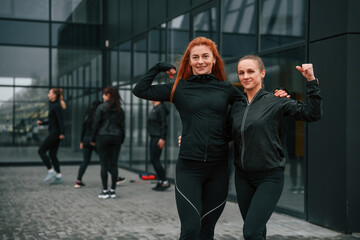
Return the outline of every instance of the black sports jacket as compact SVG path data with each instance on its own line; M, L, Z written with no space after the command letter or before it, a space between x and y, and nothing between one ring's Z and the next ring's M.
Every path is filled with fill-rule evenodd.
M49 132L51 132L56 131L63 135L65 134L65 130L62 112L63 112L63 110L60 104L60 101L58 100L53 102L51 101L49 101L49 110L48 119L47 121L43 121L41 125L50 125L48 126Z
M123 110L118 111L114 108L107 109L109 108L105 107L110 103L104 102L97 107L92 124L92 134L91 138L95 143L95 135L108 135L117 136L121 137L121 143L123 143L125 136L125 115Z
M182 140L180 149L179 158L200 161L212 161L227 160L228 150L228 146L225 132L228 109L228 105L234 102L236 98L243 98L243 94L228 82L219 81L212 73L208 75L193 75L187 80L180 80L178 84L174 95L173 102L179 112L183 127L182 132ZM135 96L145 99L159 101L170 101L170 97L173 83L152 85L152 81L159 72L169 70L175 66L165 63L159 63L150 69L139 81L133 90Z
M147 120L147 128L150 136L160 137L160 138L165 140L167 135L167 117L168 111L166 107L161 103L154 107L153 108L149 114Z
M235 102L231 107L230 118L228 124L232 125L232 136L234 141L235 163L242 170L250 172L261 172L276 168L285 166L285 159L279 135L279 127L280 121L283 116L288 116L295 119L309 122L319 120L322 116L322 100L320 94L320 89L316 80L307 83L307 104L302 103L292 99L275 97L273 94L262 89L261 88L249 105L246 97L244 100Z

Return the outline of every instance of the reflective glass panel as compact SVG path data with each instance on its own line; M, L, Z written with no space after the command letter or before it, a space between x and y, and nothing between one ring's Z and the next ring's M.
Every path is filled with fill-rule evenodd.
M306 1L304 0L295 1L289 0L267 0L261 1L260 30L261 37L260 42L261 50L269 49L296 42L300 42L305 40L305 31Z
M119 61L119 67L118 65L119 71L120 81L122 85L125 82L129 82L130 84L131 78L131 43L129 42L127 42L122 44L119 47L120 54Z
M168 27L169 37L168 35L169 52L168 61L173 64L180 60L185 51L187 46L189 42L189 14L184 14L168 22Z
M256 21L255 0L240 1L238 0L221 0L222 6L222 19L221 23L222 27L222 35L221 50L223 59L225 60L229 58L237 57L239 58L244 55L256 50Z
M24 19L45 20L49 20L49 0L0 0L0 17L11 18Z
M4 20L0 20L0 43L5 44L13 44L34 45L38 45L49 46L49 23L31 22L14 21Z
M165 61L165 54L166 48L165 50L166 33L165 24L160 27L152 30L149 33L149 55L148 60L149 64L149 68L156 64L157 63L163 61Z
M287 161L285 171L285 183L282 195L278 203L278 207L289 209L300 213L304 213L305 160L304 150L305 136L304 123L300 121L296 121L290 118L285 117L282 122L280 132L286 159ZM305 56L305 48L299 48L297 49L278 53L263 57L264 62L266 69L266 74L264 83L266 90L273 92L276 87L283 87L289 90L291 94L291 97L304 102L305 87L306 81L294 66L300 65L304 62Z
M216 8L214 7L212 8L195 15L193 24L194 38L201 36L206 37L211 39L215 42L217 42L216 25L216 18L217 20L216 12Z
M78 23L102 23L102 1L98 0L52 0L52 21L60 21Z
M119 156L119 162L118 160L119 165L125 166L126 167L130 167L130 156L131 136L132 132L131 125L131 119L132 121L131 112L131 99L133 94L132 93L130 89L122 88L120 88L119 91L120 96L122 100L122 105L121 105L124 111L125 115L125 137L124 142L121 147L121 150Z
M49 50L46 48L15 47L0 46L0 78L22 78L31 79L31 84L32 85L49 85ZM27 80L27 85L30 81L30 80Z

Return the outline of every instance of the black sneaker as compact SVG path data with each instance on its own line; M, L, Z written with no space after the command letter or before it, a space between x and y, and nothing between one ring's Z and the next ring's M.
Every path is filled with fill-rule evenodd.
M74 184L74 188L78 188L85 187L85 184L81 181L76 181L75 186Z
M102 191L98 196L98 198L102 199L106 199L110 197L109 194L110 193L106 190L102 190Z
M109 192L108 190L108 195L109 197L114 199L115 197L116 199L116 195L115 190L110 190Z
M152 188L152 190L157 191L161 188L162 182L157 182L156 186Z
M159 188L155 190L158 191L164 191L169 188L170 188L171 184L167 181L165 181L161 184L160 184Z
M119 176L116 181L116 185L119 185L127 181L126 180L126 179L122 177Z

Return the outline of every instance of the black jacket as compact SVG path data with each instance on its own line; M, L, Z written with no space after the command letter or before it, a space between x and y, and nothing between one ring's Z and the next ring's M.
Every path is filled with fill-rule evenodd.
M125 115L123 110L118 111L114 108L109 109L105 107L110 103L106 102L99 105L96 110L92 125L92 136L91 138L94 143L95 141L95 135L106 135L119 136L121 139L121 143L123 143L125 136Z
M93 133L92 124L93 117L89 115L92 113L90 112L89 111L86 115L82 125L81 131L80 142L81 142L86 146L90 146L90 143L92 140Z
M150 136L159 137L165 140L167 135L167 117L168 111L166 107L161 103L153 108L149 114L147 120L147 125L148 131Z
M187 80L180 80L178 84L174 95L173 102L179 112L183 127L182 132L182 140L180 149L179 158L200 161L212 161L227 160L228 150L228 145L226 139L226 121L228 109L228 105L235 101L236 98L243 98L243 95L227 81L220 81L212 74L208 75L193 75ZM158 73L173 68L172 64L160 63L150 69L139 81L133 90L134 94L141 98L158 101L170 101L170 95L174 83L151 85L153 80Z
M247 99L235 102L231 108L229 125L232 125L232 136L234 140L235 164L243 170L250 172L261 172L280 167L282 169L285 165L285 159L279 134L280 123L283 116L288 116L295 119L309 122L319 120L322 116L322 102L320 94L320 89L316 80L307 83L307 105L292 99L282 98L276 98L273 94L261 89L256 95L249 105Z
M62 112L63 112L63 110L60 104L60 100L52 102L53 101L49 101L49 110L48 119L47 121L43 121L41 125L48 125L49 132L57 131L59 134L63 135L65 134L65 130Z

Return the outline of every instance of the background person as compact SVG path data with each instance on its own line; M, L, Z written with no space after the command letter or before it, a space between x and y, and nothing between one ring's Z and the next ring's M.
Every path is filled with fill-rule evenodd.
M47 168L48 172L44 180L46 182L53 180L50 184L58 184L64 182L63 177L60 170L60 164L57 155L58 150L60 142L65 136L65 129L63 119L63 109L66 109L66 105L63 99L63 93L62 89L56 88L50 89L48 94L49 104L49 112L47 121L42 121L38 120L37 123L39 125L49 125L49 134L40 146L38 150L38 153ZM45 152L49 151L50 160Z

